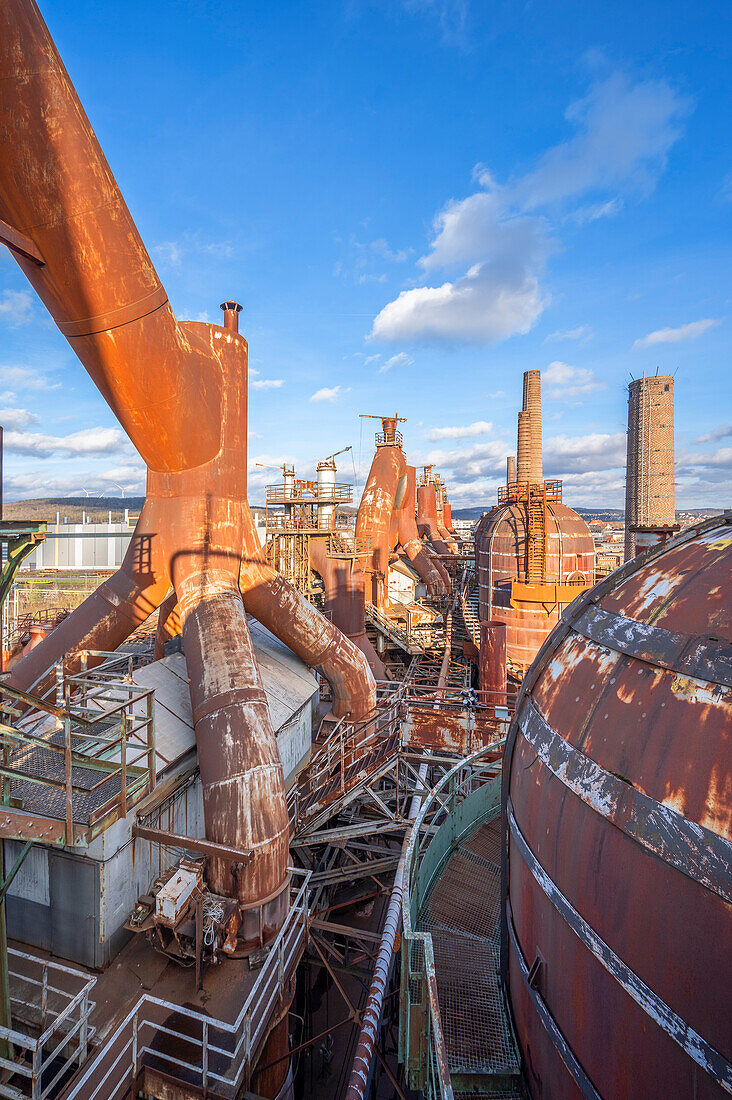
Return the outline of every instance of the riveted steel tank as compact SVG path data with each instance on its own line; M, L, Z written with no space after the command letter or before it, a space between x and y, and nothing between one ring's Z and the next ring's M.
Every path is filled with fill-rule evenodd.
M558 623L564 604L558 601L557 596L568 601L574 597L570 589L575 585L590 584L594 581L595 554L592 536L584 520L572 509L560 502L547 502L545 585L539 590L529 591L527 584L527 514L525 506L519 502L497 507L482 520L476 533L476 562L479 596L479 617L481 621L502 620L507 624L507 653L511 665L524 669L530 664L544 641ZM559 592L551 593L542 589L559 585ZM523 585L518 590L513 582Z
M732 977L730 959L732 928L732 513L710 520L631 561L580 597L542 648L524 681L504 756L503 929L503 975L532 1098L625 1100L629 1097L712 1098L732 1093Z

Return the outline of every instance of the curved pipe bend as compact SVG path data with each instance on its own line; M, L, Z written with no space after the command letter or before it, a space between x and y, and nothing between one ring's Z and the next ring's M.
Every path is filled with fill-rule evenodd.
M260 559L248 558L242 564L240 583L244 605L252 615L311 667L318 669L329 682L333 692L333 712L337 717L348 716L355 722L372 709L376 701L376 683L364 653L344 634L323 616L282 576Z

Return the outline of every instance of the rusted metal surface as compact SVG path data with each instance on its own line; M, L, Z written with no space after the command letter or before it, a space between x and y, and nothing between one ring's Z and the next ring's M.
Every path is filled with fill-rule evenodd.
M419 534L428 538L435 551L441 555L449 555L455 552L444 535L440 530L438 519L437 492L431 466L425 466L417 490L417 527Z
M422 705L410 702L402 727L402 742L404 746L413 749L461 754L467 755L494 742L505 733L506 726L494 719L492 706L470 710L458 704L435 703Z
M498 620L481 621L480 628L479 676L480 691L488 693L485 698L495 706L505 707L507 699L507 628L505 622Z
M213 891L238 898L244 911L271 936L281 923L287 906L287 814L281 763L252 647L240 585L247 608L295 652L332 681L335 711L357 716L373 705L376 685L361 652L264 563L247 501L247 343L237 331L238 304L225 302L225 326L178 322L36 5L24 0L9 0L0 11L0 138L14 152L0 167L0 215L32 239L44 258L43 267L17 253L13 254L148 466L147 497L123 566L12 671L12 682L22 687L33 686L60 657L73 669L80 650L113 650L162 603L172 586L176 595L184 639L204 795L207 839L253 852L252 860L234 876L230 865L213 859L209 874Z
M310 538L308 545L309 558L311 567L321 577L324 587L324 609L334 625L364 654L375 677L381 680L386 679L385 669L366 633L365 594L365 576L359 559L353 556L335 557L329 553L329 535L321 538Z
M732 515L708 522L635 559L578 599L540 652L525 681L503 762L507 830L503 853L507 896L503 959L513 1015L534 1095L668 1095L710 1097L732 1092L731 987L718 950L729 940L732 893L732 820L729 753L725 744L732 716L729 663L732 644ZM533 988L525 975L541 957Z
M592 583L594 576L595 553L592 537L584 520L568 506L557 502L547 503L547 544L544 585L528 587L528 529L527 506L518 502L497 507L482 521L475 535L479 599L479 616L482 622L498 618L507 624L508 657L515 664L527 668L545 639L559 621L565 603L575 598L583 584Z

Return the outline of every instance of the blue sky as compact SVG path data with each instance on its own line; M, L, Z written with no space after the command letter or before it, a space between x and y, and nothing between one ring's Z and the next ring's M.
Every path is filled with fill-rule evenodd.
M374 423L357 414L400 412L410 462L436 461L448 481L453 506L490 505L514 443L523 369L543 371L545 476L562 476L569 504L622 506L627 381L645 372L675 373L678 506L729 506L732 464L731 295L732 157L729 144L732 10L727 2L633 2L401 0L231 5L207 0L169 0L150 4L41 0L42 10L179 317L219 321L218 303L232 296L244 304L240 323L250 347L250 501L260 502L263 484L277 475L254 464L293 461L304 475L319 457L351 443L361 484L372 453ZM6 427L6 498L143 488L145 471L108 409L5 250L0 253L0 422ZM339 468L345 479L354 472L348 454Z

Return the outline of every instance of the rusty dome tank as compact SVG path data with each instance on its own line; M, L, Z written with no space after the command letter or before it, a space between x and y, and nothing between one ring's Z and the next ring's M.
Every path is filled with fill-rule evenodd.
M595 555L593 540L586 522L561 500L561 484L547 482L545 529L542 539L545 549L542 576L532 578L529 557L529 507L525 501L517 500L498 506L483 519L476 535L476 561L479 601L479 617L481 621L500 620L507 624L507 652L510 663L518 671L528 667L546 638L558 623L563 608L585 587L594 581Z
M503 925L503 976L532 1098L692 1097L703 1100L732 1093L732 986L730 962L732 922L732 513L712 519L627 563L575 602L539 653L523 683L504 756Z

